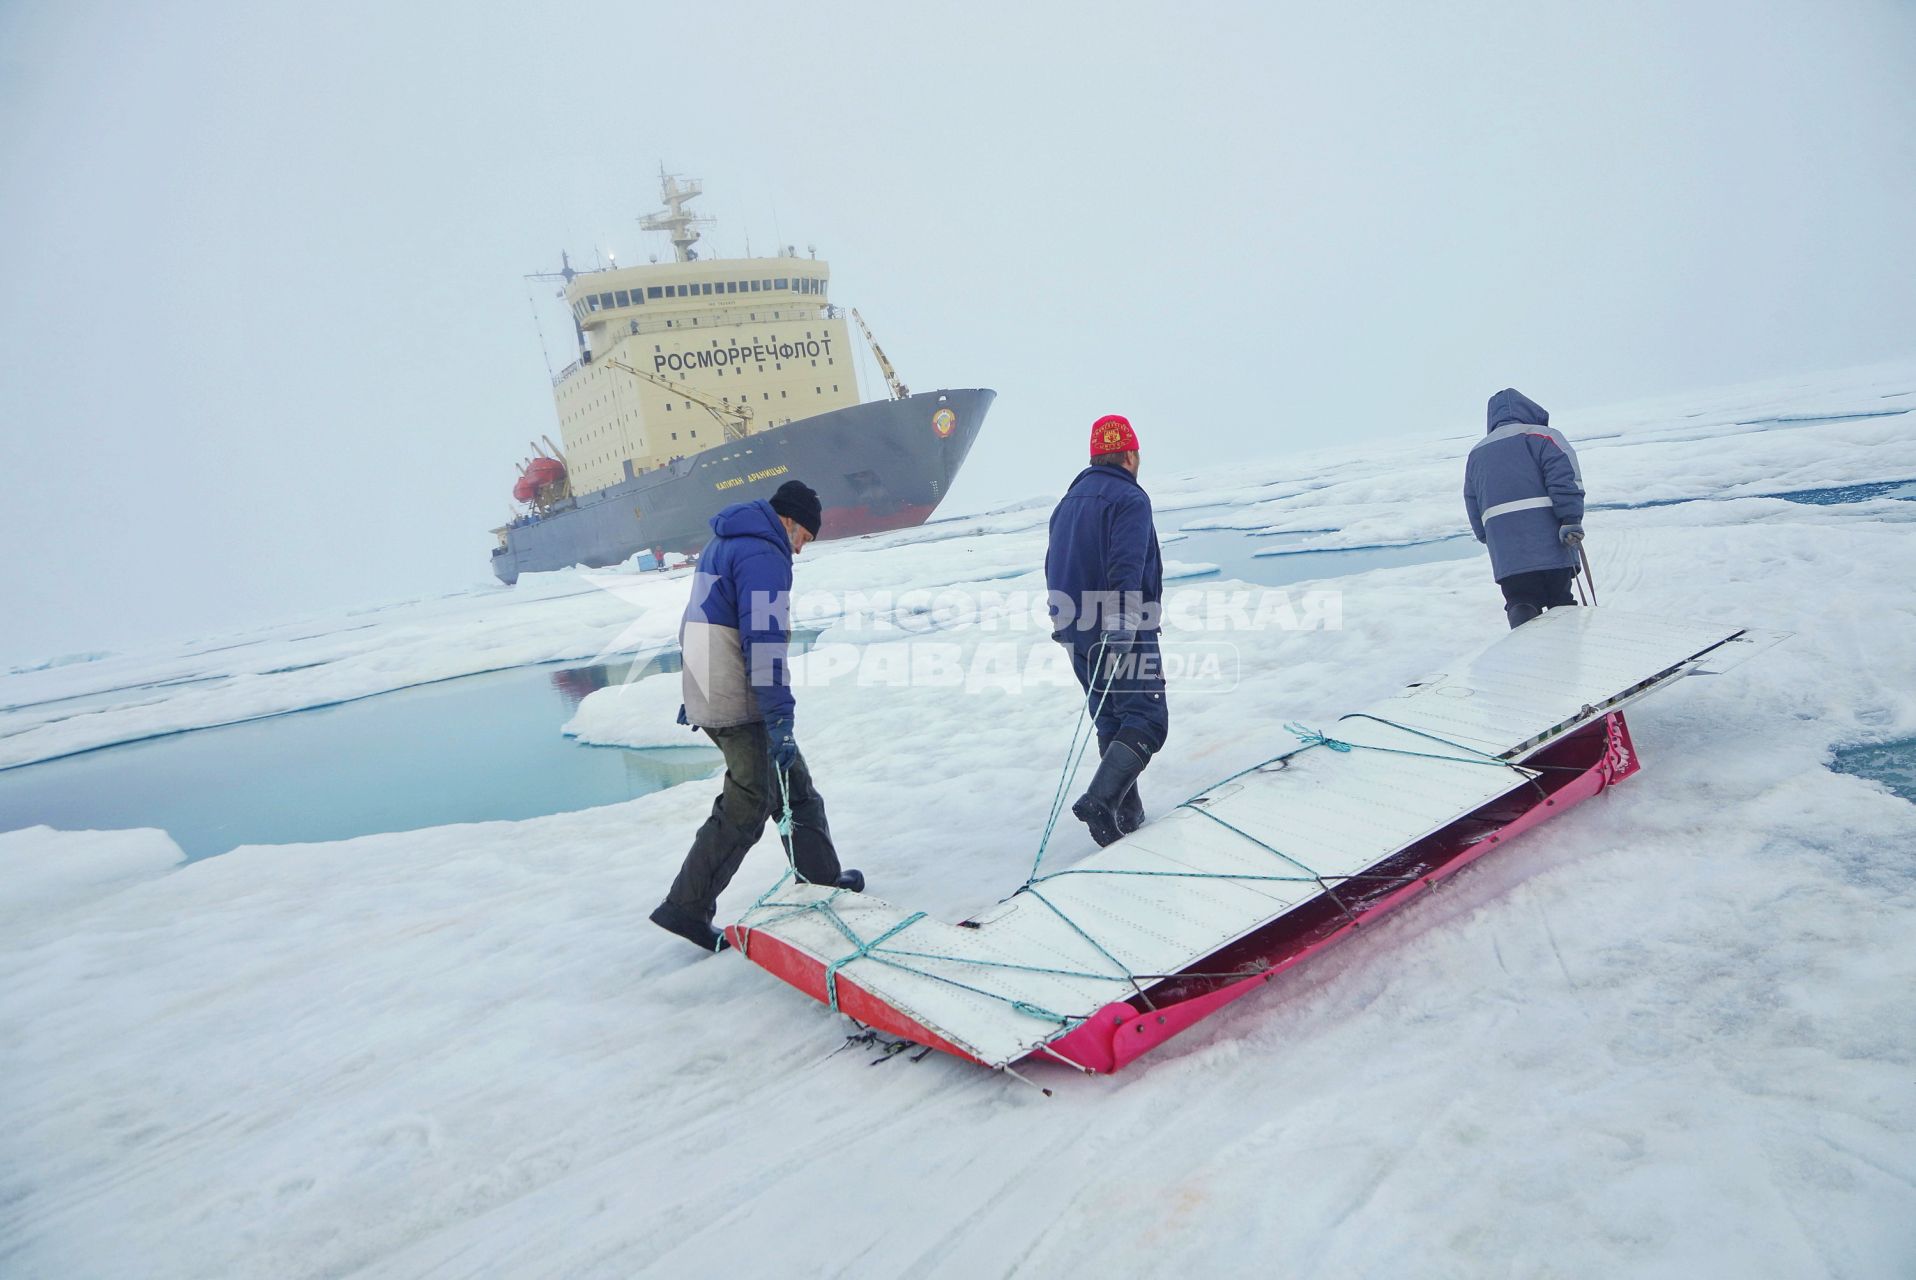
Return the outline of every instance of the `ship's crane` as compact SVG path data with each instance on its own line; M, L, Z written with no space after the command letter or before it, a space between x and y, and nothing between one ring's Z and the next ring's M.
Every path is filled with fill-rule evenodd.
M754 412L750 406L742 403L736 405L713 398L700 391L655 374L647 373L617 358L605 357L599 363L619 369L705 408L720 424L728 440L743 440L750 432Z
M856 308L851 308L850 313L860 329L871 348L890 390L893 399L903 399L910 395L909 389L900 381L887 357L877 343L871 331Z

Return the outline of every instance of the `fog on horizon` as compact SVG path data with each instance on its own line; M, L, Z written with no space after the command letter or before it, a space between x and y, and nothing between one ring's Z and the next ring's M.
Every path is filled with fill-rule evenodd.
M1916 355L1916 5L1901 1L1727 3L1142 6L819 10L786 4L636 5L558 21L549 8L60 4L33 0L0 7L0 386L12 491L3 511L1 666L77 649L131 650L320 611L489 583L488 552L528 439L557 432L548 373L573 358L566 313L527 273L666 252L635 220L655 208L659 167L704 180L708 256L812 246L831 264L833 301L859 307L912 387L992 386L1000 396L942 515L1060 491L1082 461L1088 423L1105 411L1130 414L1159 475L1360 439L1477 428L1485 394L1512 383L1555 410Z

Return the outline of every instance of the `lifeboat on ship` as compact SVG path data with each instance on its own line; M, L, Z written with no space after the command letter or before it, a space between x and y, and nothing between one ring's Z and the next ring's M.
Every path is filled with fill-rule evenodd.
M530 503L540 500L541 491L562 483L566 477L566 469L562 461L549 457L539 456L532 459L523 467L513 490L513 498L520 503Z

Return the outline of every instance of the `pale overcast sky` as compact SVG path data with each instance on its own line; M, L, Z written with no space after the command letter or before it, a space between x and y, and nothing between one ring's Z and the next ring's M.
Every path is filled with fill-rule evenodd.
M0 388L10 493L0 509L0 663L90 648L125 649L354 604L490 582L487 554L527 439L556 430L533 303L556 365L571 357L564 312L522 274L611 250L629 263L656 249L634 219L655 207L658 166L704 179L718 253L815 244L913 388L985 385L1001 394L947 512L1060 490L1081 462L1088 422L1103 411L1131 414L1152 468L1175 470L1353 439L1474 427L1488 392L1511 383L1556 408L1916 355L1916 7L1906 0L1567 3L845 6L826 4L117 4L0 0Z

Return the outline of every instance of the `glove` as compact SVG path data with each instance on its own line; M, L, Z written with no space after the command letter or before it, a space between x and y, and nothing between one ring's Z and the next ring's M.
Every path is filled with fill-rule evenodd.
M798 758L799 752L794 733L794 722L789 715L767 719L767 730L773 762L780 772L787 772Z
M1584 539L1584 531L1580 523L1568 523L1560 526L1559 535L1561 543L1568 547L1575 548L1580 546Z
M1124 662L1136 639L1136 631L1128 629L1114 628L1102 632L1100 636L1101 646L1099 650L1100 662L1107 680L1115 680L1123 668Z

